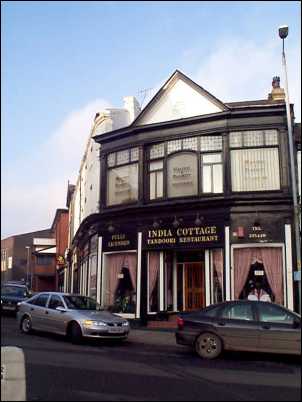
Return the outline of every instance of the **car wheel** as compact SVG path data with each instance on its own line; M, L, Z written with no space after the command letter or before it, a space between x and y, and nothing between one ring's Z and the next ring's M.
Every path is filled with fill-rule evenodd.
M82 332L80 326L75 322L73 322L70 326L69 330L69 334L71 342L75 344L80 344L82 340Z
M26 334L29 334L32 330L32 323L30 317L26 316L22 319L21 323L20 328L21 326L21 331Z
M218 357L221 353L223 348L221 339L216 335L211 333L204 333L200 335L199 336L195 343L195 349L197 353L201 358L208 359L214 359Z

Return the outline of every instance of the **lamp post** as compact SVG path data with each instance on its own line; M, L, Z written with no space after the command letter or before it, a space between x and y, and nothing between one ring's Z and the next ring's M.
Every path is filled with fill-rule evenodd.
M30 246L26 246L25 248L27 249L27 263L26 278L26 284L28 287L29 283L29 254Z
M294 216L295 241L296 247L296 268L301 272L301 251L300 238L299 215L299 209L297 191L297 183L294 160L294 153L293 136L291 116L290 109L289 94L288 87L287 70L285 53L284 46L284 40L288 35L288 26L280 26L279 29L279 35L282 40L283 45L282 50L282 61L283 71L285 83L285 96L287 117L288 135L289 148L290 162L291 178L293 198ZM301 278L299 278L298 285L298 297L299 311L301 315Z

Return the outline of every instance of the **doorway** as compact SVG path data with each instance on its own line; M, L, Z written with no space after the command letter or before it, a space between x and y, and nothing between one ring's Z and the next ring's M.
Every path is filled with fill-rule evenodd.
M185 310L190 311L200 309L205 307L205 271L203 262L191 262L183 264L184 280L184 288Z

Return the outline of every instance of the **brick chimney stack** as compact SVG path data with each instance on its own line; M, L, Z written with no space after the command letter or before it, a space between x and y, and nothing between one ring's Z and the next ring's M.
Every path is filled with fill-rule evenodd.
M280 77L276 76L274 78L273 76L272 86L272 90L270 94L269 92L268 99L271 100L276 101L285 100L285 92L283 88L280 88Z

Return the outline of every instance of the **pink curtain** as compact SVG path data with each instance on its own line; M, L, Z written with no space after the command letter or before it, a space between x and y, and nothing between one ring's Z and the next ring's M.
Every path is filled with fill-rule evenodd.
M275 302L279 304L283 304L283 269L282 248L264 247L259 249L261 257L264 267L269 284L272 290L275 297Z
M223 268L224 264L223 259L223 250L221 249L214 249L216 250L212 250L213 266L217 274L218 279L220 284L221 289L223 289Z
M160 266L160 253L158 252L150 252L149 255L149 297L150 307L152 303L152 295L153 291L155 288Z
M255 249L251 248L240 248L238 249L234 249L234 295L235 299L239 299L240 294L242 291L247 279L249 272L250 267L256 257L254 253Z
M132 283L134 290L135 294L136 292L137 268L137 257L135 253L127 253L129 254L124 254L125 257L124 266L128 268L130 273Z
M105 292L105 305L112 305L114 302L114 297L118 284L118 276L123 266L125 259L125 254L113 254L111 255L107 255L106 260L106 273L107 271L106 279L107 277Z

